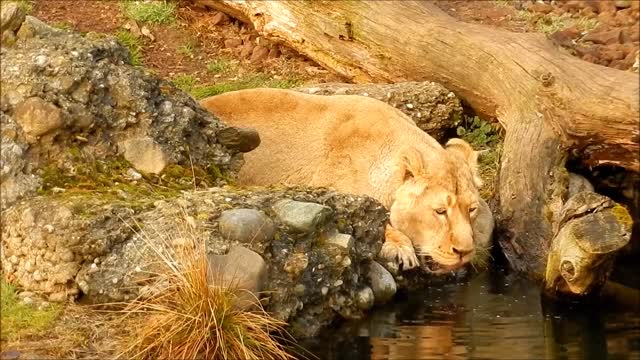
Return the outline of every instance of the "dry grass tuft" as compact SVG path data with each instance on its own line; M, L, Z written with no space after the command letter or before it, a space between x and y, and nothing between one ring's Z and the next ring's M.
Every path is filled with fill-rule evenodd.
M158 265L160 270L153 274L164 285L161 291L144 298L139 298L125 305L116 321L120 329L126 330L117 335L116 344L118 358L158 359L296 359L285 350L285 343L291 341L284 329L286 323L274 318L264 311L259 302L249 309L236 306L240 292L234 284L216 281L217 285L210 285L207 276L208 266L204 238L196 234L192 221L185 217L178 235L159 233L160 242L151 240L146 234L142 235L159 259ZM180 236L181 248L172 249L171 245L176 236ZM286 339L280 336L287 335Z

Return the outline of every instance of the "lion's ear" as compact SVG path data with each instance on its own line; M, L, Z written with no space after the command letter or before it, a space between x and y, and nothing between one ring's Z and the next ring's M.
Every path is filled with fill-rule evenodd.
M476 187L480 188L482 185L482 181L478 173L478 157L480 152L476 151L472 148L470 144L463 140L458 138L452 138L447 142L445 146L446 150L458 154L468 164L471 169Z
M402 154L402 162L404 169L404 179L405 181L425 173L423 158L419 151L414 148L410 148L405 150Z

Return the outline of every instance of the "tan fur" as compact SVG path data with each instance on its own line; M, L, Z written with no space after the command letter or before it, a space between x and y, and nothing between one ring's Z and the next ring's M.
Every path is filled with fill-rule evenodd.
M344 95L328 96L310 95L288 90L268 89L251 89L227 93L202 100L200 104L229 125L256 128L261 138L261 146L245 155L246 163L239 174L239 183L247 185L265 185L280 184L330 187L343 192L368 195L377 199L390 210L390 224L387 229L381 256L401 263L405 269L418 265L417 255L429 256L447 270L461 266L473 256L474 248L471 223L477 215L479 197L474 179L476 159L461 142L453 142L450 150L445 149L434 139L415 126L412 120L396 109L380 101L360 96ZM446 213L436 214L441 209Z

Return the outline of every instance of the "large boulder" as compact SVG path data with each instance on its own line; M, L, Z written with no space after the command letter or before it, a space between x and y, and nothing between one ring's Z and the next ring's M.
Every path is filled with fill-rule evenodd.
M97 303L126 300L163 290L161 286L148 279L156 258L154 248L162 247L179 248L185 244L182 233L178 232L177 219L190 224L205 242L214 263L235 263L228 270L245 269L240 281L247 283L248 288L266 292L265 304L268 311L290 323L292 332L299 336L311 335L338 316L349 319L358 318L375 303L388 301L393 294L386 287L396 288L391 276L372 263L382 244L387 213L384 207L372 198L338 193L325 189L288 188L242 189L225 187L196 192L186 192L177 198L152 201L145 197L131 197L119 199L109 194L73 191L25 200L11 207L2 218L3 258L3 273L26 290L46 295L52 301L72 300L81 295L84 301ZM249 260L243 262L219 258L234 249L229 256L233 258L250 250L261 256L266 265L266 276L262 275L263 267L259 261ZM314 216L313 226L303 219L303 227L290 219L300 219L302 215L288 213L305 207L310 213L316 206L324 215ZM247 221L261 223L263 228L251 227L257 231L247 234L233 227L243 227ZM373 295L384 297L376 300Z
M190 174L193 166L209 186L220 185L233 178L242 164L242 152L257 147L256 134L251 134L251 143L233 136L230 142L228 133L234 134L188 95L141 68L132 66L126 49L113 38L94 34L82 35L53 28L30 16L15 14L14 7L2 8L2 28L16 36L15 42L3 42L0 51L2 59L0 66L0 114L2 157L0 166L2 179L1 188L2 195L1 208L5 209L21 198L56 187L64 188L65 184L53 179L68 175L91 175L96 171L81 169L98 161L124 163L142 173L161 177L172 165L185 166ZM222 132L226 134L221 142L218 135Z

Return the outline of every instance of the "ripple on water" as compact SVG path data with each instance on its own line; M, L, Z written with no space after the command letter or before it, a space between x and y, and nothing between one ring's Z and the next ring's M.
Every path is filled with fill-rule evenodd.
M501 272L480 274L465 284L448 285L435 289L428 289L420 294L412 294L409 298L379 309L360 322L345 323L338 329L331 329L319 337L301 344L320 358L333 360L344 359L354 360L377 359L403 360L434 359L608 359L640 359L640 314L626 312L618 313L605 313L603 308L564 308L544 309L540 301L539 287L525 280L506 276Z

